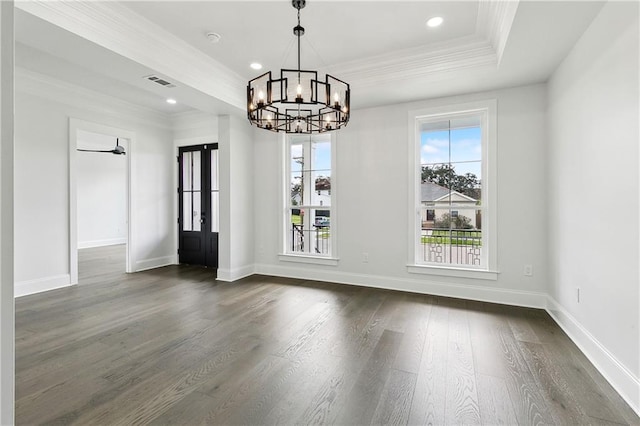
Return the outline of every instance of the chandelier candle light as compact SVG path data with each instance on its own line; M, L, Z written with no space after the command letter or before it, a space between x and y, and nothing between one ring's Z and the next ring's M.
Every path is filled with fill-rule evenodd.
M306 30L300 25L300 10L306 6L306 0L292 0L293 7L297 9L298 25L292 29L298 43L298 56L297 69L280 69L280 78L273 79L271 71L249 81L247 88L247 115L250 122L260 128L276 132L311 134L339 129L348 123L350 112L350 89L347 83L327 74L324 81L318 81L318 71L302 70L300 64L300 38Z

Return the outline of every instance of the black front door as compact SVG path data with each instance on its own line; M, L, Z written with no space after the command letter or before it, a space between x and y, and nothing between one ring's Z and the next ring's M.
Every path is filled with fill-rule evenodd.
M179 148L179 185L178 189L179 199L179 244L178 251L180 263L208 266L218 268L219 197L218 174L218 144L208 144L206 145L192 146Z

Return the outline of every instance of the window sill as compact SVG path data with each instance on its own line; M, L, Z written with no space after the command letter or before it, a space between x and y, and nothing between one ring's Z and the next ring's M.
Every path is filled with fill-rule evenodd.
M286 254L279 254L278 256L280 261L321 265L332 266L338 266L339 258L324 257L304 255Z
M463 268L447 267L427 265L419 265L413 264L411 265L407 265L407 270L409 273L418 274L442 276L453 277L488 280L497 280L499 271L481 270Z

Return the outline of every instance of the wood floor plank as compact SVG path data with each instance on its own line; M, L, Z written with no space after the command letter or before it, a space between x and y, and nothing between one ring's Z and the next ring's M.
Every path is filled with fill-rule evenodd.
M571 383L575 393L578 394L586 413L592 418L622 424L633 424L637 416L588 360L585 356L560 328L556 325L547 313L538 313L531 322L532 327L544 343L545 350L552 354L557 361L557 365L564 371L567 378Z
M315 281L254 275L230 284L217 281L215 270L179 265L131 274L124 274L124 246L95 249L80 253L80 285L19 298L16 302L16 424L165 424L509 424L532 425L565 424L640 424L639 418L545 311Z
M493 314L492 318L495 322L494 326L499 336L500 344L496 347L500 348L501 353L494 355L504 360L508 373L504 378L519 424L542 425L554 424L556 422L549 413L549 408L521 352L518 342L513 335L512 330L507 321L501 319L503 314L499 317L495 316L496 312L502 311L494 305L487 304L484 309Z
M203 421L202 413L206 413L214 403L213 399L207 395L194 391L189 394L151 421L149 424L157 426L168 425L198 424Z
M509 325L515 338L519 341L537 343L541 343L539 338L531 326L529 318L524 317L525 313L517 313L510 316L508 320Z
M371 420L390 371L391 366L397 353L397 349L402 337L401 333L385 330L382 335L372 355L361 372L355 385L345 400L341 402L342 408L335 423L342 424L369 424Z
M409 419L409 424L429 424L438 425L445 424L446 373L448 368L448 361L447 357L449 310L446 306L434 305L431 310L428 324L426 337L416 383Z
M76 417L77 409L89 403L94 396L85 389L101 389L108 385L107 381L93 375L82 375L72 377L48 384L42 383L42 387L37 391L21 397L16 396L15 410L16 424L68 424Z
M573 393L586 415L595 419L622 424L629 422L624 415L624 406L614 410L614 403L588 373L580 356L579 350L564 336L558 335L542 345L546 354L558 361L554 362L557 372L573 391Z
M504 379L499 378L478 373L477 378L480 415L483 424L492 425L514 425L518 423L514 408Z
M476 381L467 315L465 309L450 310L449 321L447 363L447 380L445 410L445 424L481 424Z
M286 391L275 401L272 408L267 415L260 420L260 423L264 425L274 425L291 424L294 420L302 417L307 407L309 399L309 395L314 395L320 390L326 377L330 376L336 372L340 367L340 359L323 353L317 353L312 357L308 357L304 360L304 364L297 374L290 378Z
M277 389L279 382L273 384L270 382L281 369L289 364L288 360L275 356L269 355L260 361L251 369L250 374L243 376L245 380L235 380L216 389L214 393L210 394L216 401L214 407L210 411L204 423L209 424L231 424L230 418L239 417L244 417L247 409L250 408L248 404L256 400L253 398L260 398L264 395L265 389L272 385L273 389Z
M526 360L542 394L543 394L551 413L558 424L586 424L590 421L582 406L575 400L573 391L565 378L559 370L553 359L548 356L542 344L526 342L520 342L519 344Z
M339 411L342 406L342 401L347 395L355 382L357 375L355 371L356 365L346 367L340 363L324 382L318 391L310 398L310 402L306 404L306 408L304 412L293 422L296 424L313 425L320 424L334 424Z
M430 314L432 308L431 304L416 302L409 302L404 309L405 313L404 320L406 324L404 328L403 338L394 361L393 368L411 373L417 374L419 370L426 337Z
M371 424L390 425L407 425L416 381L416 374L410 373L404 371L392 369L382 391L378 404L371 420Z

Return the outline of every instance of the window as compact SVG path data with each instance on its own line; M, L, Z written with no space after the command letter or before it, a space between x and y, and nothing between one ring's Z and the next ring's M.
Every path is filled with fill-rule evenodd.
M335 254L334 197L332 193L332 134L322 134L320 135L296 135L288 137L286 143L286 173L287 177L285 187L285 223L284 230L285 254L329 259Z
M492 271L492 276L480 274L479 278L495 279L495 210L493 168L496 161L488 161L495 156L495 101L467 106L449 107L428 111L419 111L410 113L410 121L415 130L411 142L411 150L415 156L415 168L411 174L412 183L415 187L415 195L411 208L416 214L411 221L412 258L409 267L409 272L450 274L442 270ZM461 272L460 276L475 277Z

